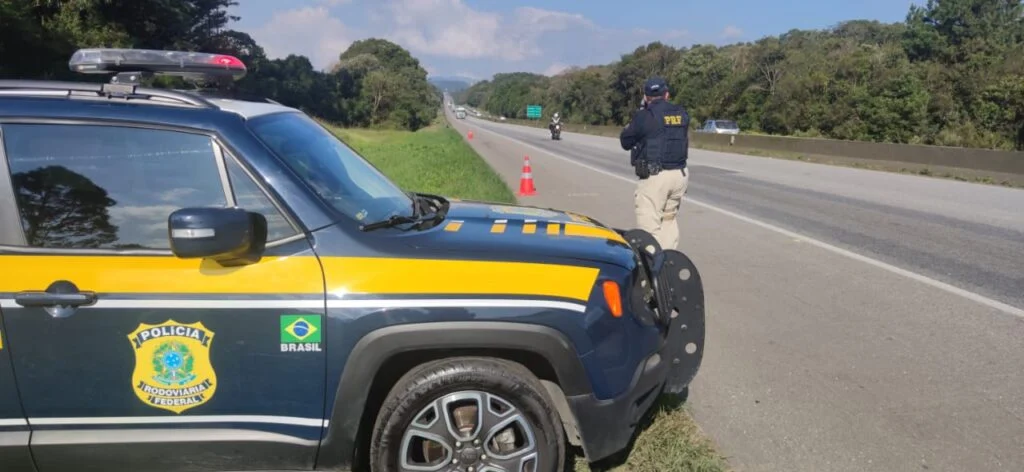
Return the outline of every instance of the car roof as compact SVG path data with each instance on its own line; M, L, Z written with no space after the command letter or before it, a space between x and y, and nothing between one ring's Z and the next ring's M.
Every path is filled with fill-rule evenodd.
M246 119L269 114L284 112L300 112L296 109L261 97L249 98L225 97L217 92L188 90L153 89L143 87L129 86L131 100L102 100L115 96L124 97L125 87L106 84L83 82L67 82L44 80L0 80L0 99L10 97L65 100L78 98L84 101L94 101L98 98L106 104L159 105L210 110L218 110L234 114Z

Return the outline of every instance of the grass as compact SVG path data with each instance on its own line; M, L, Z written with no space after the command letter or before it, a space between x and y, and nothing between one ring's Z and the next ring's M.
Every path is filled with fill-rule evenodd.
M514 195L501 179L441 116L432 126L415 132L342 128L327 124L328 128L375 165L404 189L448 196L460 199L515 203ZM686 408L677 401L661 400L641 425L632 445L622 454L596 464L589 464L579 455L567 465L569 470L576 472L608 471L613 472L677 471L716 472L728 470L726 462L695 423Z
M670 397L663 397L656 403L648 417L641 425L639 434L634 438L633 444L621 455L597 464L587 464L581 456L576 459L574 472L606 471L611 472L652 472L669 471L722 472L730 470L726 460L722 457L713 444L694 421L686 407L677 400Z
M455 130L440 123L436 123L417 132L344 128L327 125L335 134L377 167L403 189L455 198L503 203L515 203L514 195L497 174L466 144Z

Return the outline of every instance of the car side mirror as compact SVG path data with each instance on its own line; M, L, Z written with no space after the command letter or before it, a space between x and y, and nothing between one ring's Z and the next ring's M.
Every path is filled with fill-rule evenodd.
M202 258L212 259L223 266L240 266L259 262L265 249L267 234L267 221L261 214L249 212L239 208L204 208L180 208L168 217L170 243L171 249L175 256L183 259Z

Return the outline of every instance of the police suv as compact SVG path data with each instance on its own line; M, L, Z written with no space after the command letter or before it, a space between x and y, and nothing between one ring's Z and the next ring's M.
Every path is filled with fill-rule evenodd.
M647 232L614 230L582 215L548 209L470 202L403 191L308 115L268 100L245 100L206 89L186 90L144 88L141 78L163 74L227 83L246 74L245 65L234 56L169 51L90 49L76 52L68 65L79 73L112 75L102 82L0 81L0 469L5 472L325 470L434 471L556 471L565 459L568 444L579 445L592 462L626 447L639 420L661 393L683 394L700 366L704 341L703 289L697 269L682 252L661 250Z

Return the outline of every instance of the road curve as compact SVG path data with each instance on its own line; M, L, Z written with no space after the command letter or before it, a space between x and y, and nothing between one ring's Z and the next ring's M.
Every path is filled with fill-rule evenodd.
M680 221L681 249L697 262L706 283L709 315L705 363L690 392L694 415L739 470L857 471L922 470L1024 470L1024 308L1024 191L930 178L695 150L690 151L691 184ZM539 195L521 199L522 203L580 211L613 225L634 226L631 195L635 184L627 154L614 139L570 133L552 142L545 130L451 117L459 132L475 131L470 144L516 189L523 157L529 154Z

